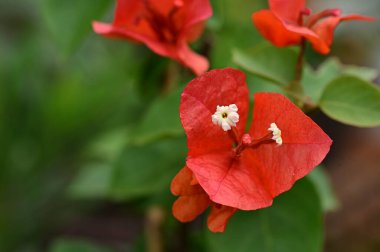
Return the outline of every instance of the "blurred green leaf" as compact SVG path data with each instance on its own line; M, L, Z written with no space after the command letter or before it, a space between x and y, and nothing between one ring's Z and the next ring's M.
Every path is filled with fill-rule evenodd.
M183 130L180 123L178 113L180 94L181 90L159 98L151 104L145 115L137 126L133 127L126 127L110 131L102 135L91 144L85 155L92 160L82 168L77 176L72 183L68 191L69 195L75 198L124 197L132 197L150 194L153 190L146 190L152 179L156 179L156 171L157 161L163 162L163 166L157 170L165 173L170 165L167 163L177 158L182 164L184 161L184 156L176 157L178 150L182 150L186 148L186 144L182 142L182 147L173 146L174 151L165 148L167 147L161 142L172 141L167 137L177 137L183 135ZM160 176L167 182L166 187L170 181L170 176ZM157 180L157 187L165 186L165 183ZM124 177L113 176L114 171L118 174L121 173ZM143 167L137 172L133 170L137 167ZM156 142L150 147L146 145ZM129 178L134 181L131 185ZM156 160L149 160L154 157ZM115 188L114 180L117 185ZM144 153L148 150L148 154ZM165 160L165 156L169 158Z
M322 111L330 117L340 122L351 125L361 127L371 127L380 125L380 89L373 84L353 76L343 76L332 81L325 89L320 100L320 106Z
M215 234L208 231L207 235L210 252L245 252L249 251L266 252L320 252L322 248L323 235L322 230L322 213L321 208L317 194L312 184L306 179L297 182L292 189L275 199L273 206L265 209L254 211L238 211L231 219L224 233Z
M237 47L240 48L246 48L256 44L263 39L256 30L253 24L250 20L250 18L253 12L265 7L265 1L259 0L226 0L222 1L218 0L212 0L212 3L214 14L210 21L207 23L209 28L214 32L209 35L206 32L205 36L212 44L212 49L210 57L212 68L221 68L233 66L231 48Z
M109 193L115 160L120 157L126 147L131 144L132 134L130 128L126 127L116 129L107 131L95 139L84 153L85 157L91 160L81 167L78 173L71 183L68 189L68 195L73 198L104 198L108 197Z
M372 81L376 79L378 75L378 70L372 68L359 66L347 65L341 65L341 70L342 74L353 75L368 81Z
M253 99L253 95L258 92L273 92L280 93L284 95L286 95L286 93L282 87L277 85L273 85L273 82L270 81L254 75L248 75L247 78L247 84L249 88L250 94L250 98Z
M109 164L97 163L93 163L82 167L79 173L71 184L68 189L68 193L70 197L75 198L102 198L106 197L109 189L113 169Z
M339 207L339 203L337 199L333 189L327 173L325 172L323 167L319 166L315 168L314 168L312 172L308 175L308 177L313 184L320 198L321 204L324 211L331 211L335 210Z
M55 241L52 245L49 251L52 252L112 252L113 250L95 245L95 244L86 241L72 240L65 239L62 239Z
M278 85L287 86L290 82L294 80L295 67L297 59L296 51L289 49L277 48L273 46L269 45L261 45L263 46L256 47L250 50L244 50L244 51L236 49L233 52L233 61L245 70L249 72L262 78L272 82Z
M43 15L50 31L65 55L69 54L76 49L81 40L91 31L91 22L100 18L106 11L113 1L105 0L80 0L82 1L69 0L63 1L59 0L42 0L42 5Z
M313 70L310 66L306 65L304 70L302 82L304 86L305 94L310 97L311 97L313 101L318 102L321 96L323 91L328 84L334 79L342 75L347 74L356 76L365 80L371 81L375 79L378 74L376 70L371 68L354 66L350 65L343 65L337 58L331 57L321 64L317 70Z
M146 196L151 194L158 193L165 189L169 185L171 180L175 175L184 165L187 150L185 137L175 138L163 139L145 146L135 146L131 145L126 148L114 165L114 170L111 182L110 194L112 198L119 199L128 199L136 197Z
M180 100L182 89L180 89L168 95L157 98L151 105L149 109L146 113L141 122L137 125L136 130L133 134L133 142L139 145L145 144L148 142L166 137L180 136L184 132L180 121L179 114L179 108Z
M112 162L119 156L125 147L131 142L132 136L131 129L126 127L116 129L107 131L103 134L96 138L90 145L86 151L85 155L90 158L96 159L96 160Z

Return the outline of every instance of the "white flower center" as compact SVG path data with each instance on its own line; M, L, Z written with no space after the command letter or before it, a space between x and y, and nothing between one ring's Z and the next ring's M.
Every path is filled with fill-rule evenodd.
M281 135L281 131L277 126L275 123L271 123L270 125L270 129L269 127L268 130L273 132L273 136L272 138L278 145L282 145L283 141Z
M239 114L237 113L238 109L238 107L234 104L232 104L228 106L217 106L216 111L212 116L212 121L215 125L219 125L225 131L231 130L231 126L236 127L236 123L239 122Z

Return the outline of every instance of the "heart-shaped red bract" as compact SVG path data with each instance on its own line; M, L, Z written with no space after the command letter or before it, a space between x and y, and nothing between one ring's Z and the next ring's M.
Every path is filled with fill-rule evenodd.
M275 123L282 132L283 145L279 146L274 141L245 149L238 157L232 140L227 132L223 131L220 127L212 123L211 116L215 111L217 105L222 106L236 104L241 118L236 127L239 140L244 133L248 114L249 97L244 74L238 70L228 68L226 69L210 71L190 82L183 92L180 107L180 115L183 126L187 135L189 152L186 165L193 173L198 183L209 196L211 201L222 205L245 210L252 210L270 206L274 197L281 193L290 189L295 181L305 176L324 159L330 148L332 142L322 129L307 116L285 96L274 93L256 93L254 97L254 106L253 119L249 134L253 140L266 136L271 123Z
M209 64L207 59L191 50L187 44L197 39L201 34L203 30L205 21L212 16L212 9L209 0L118 0L114 20L112 24L107 24L99 22L93 22L93 28L95 32L106 37L126 39L143 43L153 51L162 56L169 57L192 69L198 76L208 70Z
M292 45L299 45L304 38L311 43L314 50L322 54L326 54L330 52L330 47L333 41L334 30L341 22L353 20L360 21L374 21L374 18L355 14L344 16L340 16L341 12L340 9L328 9L310 16L310 17L306 23L304 18L312 12L305 7L305 0L269 0L269 10L262 10L257 12L252 15L253 22L261 34L268 40L278 47L282 47Z

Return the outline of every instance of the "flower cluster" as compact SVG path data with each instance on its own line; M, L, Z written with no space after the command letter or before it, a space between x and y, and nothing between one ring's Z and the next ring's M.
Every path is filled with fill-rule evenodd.
M191 221L211 206L211 210L207 221L209 229L214 232L223 232L231 216L238 210L254 210L270 206L276 196L290 189L296 181L305 176L324 159L333 141L319 127L285 96L274 93L255 93L254 98L253 120L247 133L246 130L249 107L249 93L244 75L241 71L230 68L208 71L209 65L208 60L190 49L189 44L200 37L207 19L212 16L212 10L209 0L117 0L115 16L112 25L93 21L93 28L95 32L106 37L127 39L131 41L143 43L157 54L174 59L192 70L195 74L200 76L189 83L182 93L180 107L180 117L187 136L189 150L185 166L174 178L171 185L171 192L178 197L173 206L173 215L182 222ZM252 19L259 32L274 45L280 47L295 45L301 46L296 78L294 83L299 83L302 66L302 59L306 41L310 42L314 50L322 54L329 54L335 28L342 22L351 20L372 21L373 18L355 14L341 16L341 9L330 9L314 14L305 5L305 0L269 0L269 9L253 13Z
M170 191L179 197L173 206L173 214L179 220L185 222L193 220L207 208L211 206L211 212L208 218L208 228L214 232L223 232L229 219L238 209L245 210L253 210L270 206L274 197L290 189L295 182L307 174L324 159L329 150L332 141L319 127L285 96L274 93L256 93L254 97L253 122L247 134L245 131L249 108L248 89L245 80L245 75L238 70L227 68L208 72L190 82L184 90L182 94L180 106L180 117L187 136L189 149L186 165L173 180Z
M208 0L117 0L117 4L115 13L115 17L112 24L107 24L99 22L93 22L93 28L95 32L106 37L127 39L129 40L143 43L153 51L162 56L169 57L179 62L193 70L197 75L201 74L209 68L208 60L204 57L195 53L189 48L188 43L196 40L202 33L204 27L204 23L212 14L211 6Z
M333 41L334 30L341 22L354 20L361 21L373 21L373 18L356 14L341 16L341 9L328 9L312 15L311 10L305 6L305 0L269 0L269 10L262 10L253 14L252 18L255 25L259 31L264 37L275 45L279 47L294 45L300 45L303 40L307 40L311 43L314 50L322 54L326 54L330 52L330 47Z

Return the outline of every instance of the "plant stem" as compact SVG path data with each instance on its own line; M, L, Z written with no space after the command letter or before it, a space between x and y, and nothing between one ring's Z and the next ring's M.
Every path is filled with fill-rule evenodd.
M310 97L306 96L300 95L289 90L284 90L286 93L287 94L292 97L303 106L301 106L302 109L305 113L313 110L317 108L319 106L312 101Z
M304 38L302 38L301 42L300 49L297 60L295 72L295 77L294 82L299 86L302 88L301 82L303 70L304 57L306 48L306 42Z
M300 48L295 68L295 72L294 79L288 86L286 92L290 93L296 99L299 104L297 104L301 107L303 107L305 101L304 96L304 92L303 87L301 82L302 78L304 62L304 58L306 47L306 42L304 38L303 37L300 44Z
M179 76L177 63L171 60L170 60L168 64L162 89L162 93L165 94L167 94L176 89Z
M162 229L162 225L164 218L164 213L162 208L158 206L151 206L147 211L146 220L146 224L145 228L147 245L147 251L150 252L162 252L164 251L163 246L162 235L161 237Z

